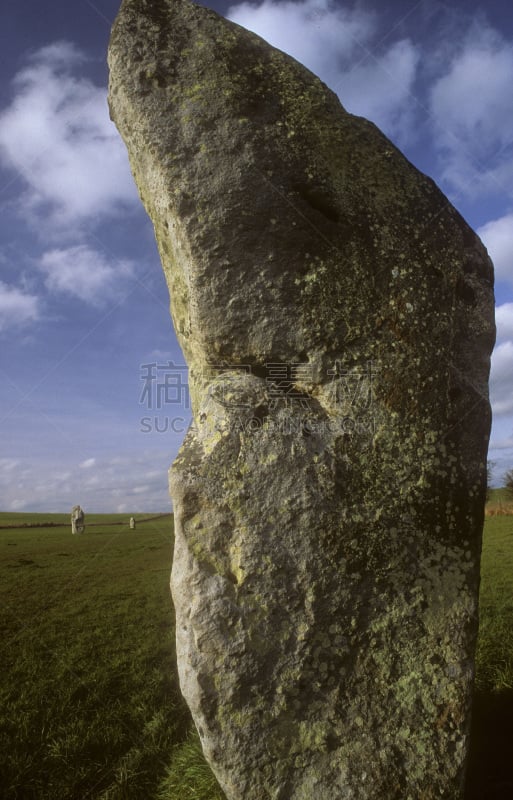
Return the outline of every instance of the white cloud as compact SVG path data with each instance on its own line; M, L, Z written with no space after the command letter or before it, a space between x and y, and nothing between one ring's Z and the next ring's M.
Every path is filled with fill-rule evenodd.
M300 2L265 0L259 7L247 2L231 7L227 15L230 19L260 35L274 46L293 56L316 74L336 92L347 111L370 118L389 135L405 141L411 132L410 121L412 102L410 95L416 76L420 55L410 40L404 39L391 44L386 50L377 45L378 28L376 15L358 6L352 9L342 7L329 0L304 0Z
M15 76L14 84L15 95L11 105L0 114L0 156L4 164L13 168L22 175L27 185L22 201L21 213L35 217L34 222L41 224L41 220L61 231L72 223L78 223L119 212L137 199L134 184L130 174L125 149L108 115L105 89L96 86L86 79L75 77L73 71L86 60L84 55L69 43L59 42L35 52L26 67Z
M96 459L94 458L89 458L80 463L79 466L84 469L89 469L93 467L96 463Z
M488 26L474 27L457 50L445 73L432 86L430 102L435 128L436 144L443 154L444 178L454 187L465 193L477 195L481 192L508 192L513 174L513 153L511 148L513 123L513 94L510 89L513 78L513 45Z
M40 309L39 300L37 296L25 292L15 287L10 286L0 281L0 331L10 328L17 327L36 321L40 315Z
M499 433L499 428L504 429L504 424L508 425L508 420L503 418L513 414L513 302L502 304L496 308L497 344L492 354L491 363L490 386L490 396L494 417L494 441L490 446L495 449L508 447L509 434L505 438L503 433ZM498 445L498 440L502 440L502 444ZM512 428L513 420L510 420Z
M496 307L495 313L495 317L497 332L497 341L498 343L505 340L513 340L513 303L509 302Z
M480 31L479 35L471 34L462 51L453 59L448 73L437 81L432 91L433 108L441 124L458 139L474 138L474 146L487 149L489 145L502 146L510 142L513 119L513 99L511 95L511 79L513 72L513 47L489 28Z
M131 493L135 495L143 494L147 494L150 490L150 486L147 484L143 485L137 486L132 487Z
M490 395L494 415L498 416L513 413L513 343L510 339L497 345L493 352L491 362Z
M335 72L339 64L361 53L377 29L375 15L362 9L356 10L349 10L327 0L312 0L276 2L272 0L265 0L259 6L246 2L231 7L227 13L228 18L261 36L274 46L299 60L318 75L326 75Z
M21 465L19 459L7 458L0 458L0 476L6 476L13 473L11 472L16 469Z
M480 237L487 248L491 258L494 263L496 279L513 282L513 212L498 219L489 222L479 228L477 232Z
M43 254L38 263L39 268L46 274L45 284L50 291L61 292L93 304L100 305L117 291L120 278L128 278L133 272L133 264L128 261L109 259L103 254L84 245L78 245L73 247L50 250Z
M0 458L0 492L3 510L19 511L66 512L79 502L87 514L92 512L109 513L117 510L131 512L167 512L171 510L167 481L169 453L136 452L120 456L95 459L93 476L83 465L94 459L88 459L80 464L75 463L72 455L59 454L57 459L50 454L43 459L25 458ZM63 466L67 467L63 480ZM145 482L141 484L141 476Z
M335 88L345 107L353 113L369 118L387 133L402 141L404 132L408 135L413 118L413 110L414 102L411 94L420 58L420 54L409 40L401 40L393 45L381 57L369 59L364 63L343 74L339 79Z

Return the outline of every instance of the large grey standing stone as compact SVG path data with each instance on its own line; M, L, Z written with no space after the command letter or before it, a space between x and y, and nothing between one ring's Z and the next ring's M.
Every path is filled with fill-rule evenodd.
M112 34L110 108L127 146L139 192L154 225L169 289L175 329L189 365L195 421L170 472L177 533L172 578L181 687L196 723L206 755L229 800L379 800L424 800L461 797L468 740L490 411L487 390L490 351L494 340L492 265L479 240L430 179L419 173L372 123L346 113L333 93L306 69L253 34L186 0L124 0Z

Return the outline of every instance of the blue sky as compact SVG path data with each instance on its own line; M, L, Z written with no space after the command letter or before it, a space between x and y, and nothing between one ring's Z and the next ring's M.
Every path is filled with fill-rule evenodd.
M169 301L149 221L140 204L129 172L124 147L108 117L106 51L110 28L119 6L119 0L60 0L42 5L39 0L7 0L0 10L2 37L0 103L0 510L67 511L78 502L88 511L168 511L167 468L178 450L189 415L181 371L172 367L183 363L169 316ZM513 8L510 2L422 2L363 0L359 2L267 2L206 4L259 34L307 65L337 92L346 109L374 120L418 168L432 176L484 241L495 262L498 339L492 362L492 397L494 413L490 458L496 463L495 482L499 484L505 470L513 466L513 68Z

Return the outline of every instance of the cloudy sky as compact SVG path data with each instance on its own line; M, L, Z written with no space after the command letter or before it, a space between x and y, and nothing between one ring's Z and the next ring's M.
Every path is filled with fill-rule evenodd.
M67 511L78 502L88 511L168 511L167 468L177 452L189 415L181 354L176 343L168 311L168 299L150 224L141 207L129 172L124 147L108 117L106 51L110 29L120 0L7 0L0 10L2 36L0 105L0 510ZM432 176L482 238L495 262L498 339L492 362L491 386L494 417L490 457L496 464L495 483L513 463L513 5L507 0L458 0L451 2L403 0L347 2L316 0L265 3L205 3L294 56L319 75L337 93L346 109L374 120L418 168Z

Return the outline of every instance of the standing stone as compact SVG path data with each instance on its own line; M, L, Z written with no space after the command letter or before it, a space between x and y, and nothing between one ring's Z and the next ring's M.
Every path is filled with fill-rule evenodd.
M72 508L71 517L71 530L72 534L82 534L85 530L85 514L80 505L77 505Z
M130 530L135 530L136 526L135 518L132 516L129 521L129 526Z
M487 386L490 354L494 339L492 265L480 241L431 180L417 171L372 123L346 113L334 93L306 69L253 34L186 0L124 0L112 34L110 108L126 144L141 197L153 222L168 285L175 328L189 367L194 420L170 473L176 532L172 582L181 688L193 714L206 756L229 800L429 800L461 797L468 743L490 411Z

